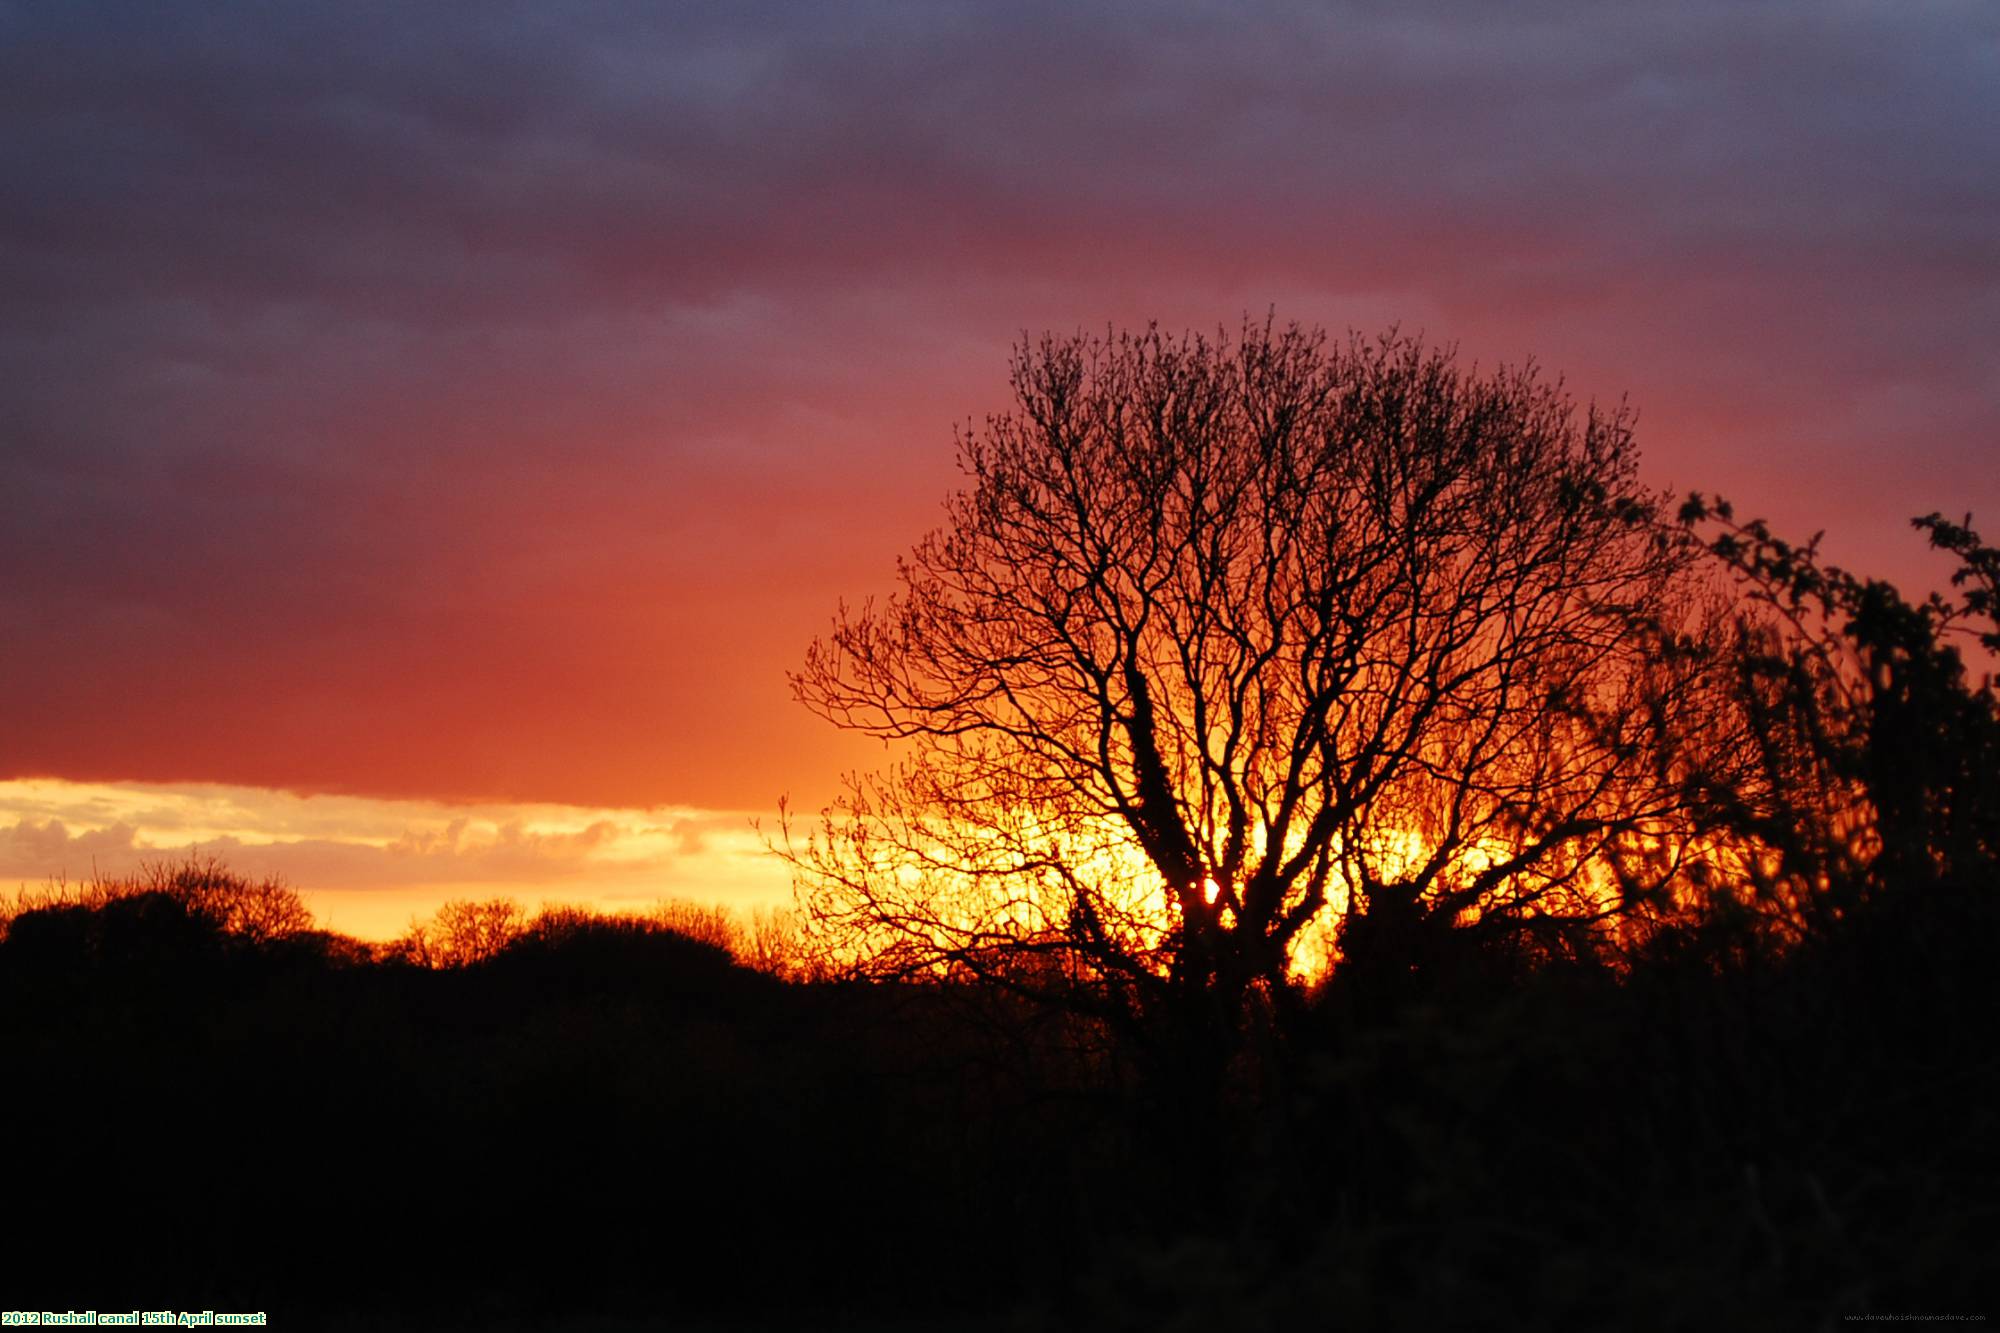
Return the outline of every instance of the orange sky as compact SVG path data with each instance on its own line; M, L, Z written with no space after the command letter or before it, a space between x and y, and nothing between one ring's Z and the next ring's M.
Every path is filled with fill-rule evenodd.
M209 784L81 783L50 779L0 781L0 884L22 882L41 890L52 876L72 883L129 874L145 863L195 853L217 857L245 875L278 876L301 889L322 925L370 938L392 938L445 899L511 897L525 903L583 904L612 912L644 909L664 898L723 904L744 913L790 905L787 876L764 839L778 834L777 824L738 812L678 808L624 809L551 804L448 803L329 795L303 796L261 788Z
M2000 20L1991 6L1326 6L918 6L494 4L475 18L243 0L189 14L57 5L0 10L0 160L25 188L0 195L0 780L0 809L0 885L200 842L366 903L369 928L470 887L740 899L782 892L782 875L673 850L645 831L824 802L840 770L875 759L792 705L782 677L840 598L880 590L953 481L951 426L1001 406L1007 346L1022 332L1148 320L1210 328L1264 312L1334 327L1419 329L1485 363L1534 356L1586 397L1632 396L1652 481L1725 493L1847 562L1917 584L1936 575L1904 524L1934 507L2000 521ZM432 841L462 802L479 803L447 855ZM585 848L558 840L605 822L619 832Z

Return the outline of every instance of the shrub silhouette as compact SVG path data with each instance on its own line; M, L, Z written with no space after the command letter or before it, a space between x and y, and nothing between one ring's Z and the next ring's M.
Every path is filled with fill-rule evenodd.
M7 965L40 971L78 966L143 970L214 960L226 942L224 929L211 917L191 909L185 901L163 892L147 891L108 898L92 905L64 904L31 908L13 917L0 951Z
M546 908L491 958L499 974L572 988L617 989L638 986L694 992L716 991L736 983L742 973L729 946L717 938L716 924L728 922L726 915L691 917L688 913L606 916L575 908ZM663 923L666 915L707 927L705 939Z
M1695 495L1682 507L1682 521L1705 535L1716 562L1735 577L1740 592L1729 637L1693 650L1710 672L1711 725L1698 735L1662 733L1662 745L1688 755L1690 797L1722 837L1697 864L1711 873L1689 896L1716 921L1736 919L1792 940L1823 932L1881 892L1993 883L2000 846L2000 687L1968 674L1961 648L1993 642L1995 557L1968 525L1946 525L1935 515L1914 521L1938 547L1961 557L1953 583L1967 591L1957 602L1938 594L1913 604L1889 584L1822 563L1813 544L1794 546L1758 522L1738 523L1729 504Z
M75 886L60 881L42 890L23 890L0 909L0 932L6 932L20 916L40 910L70 907L90 911L135 898L151 896L178 903L189 917L199 919L225 935L254 944L265 944L314 929L315 920L298 892L276 876L253 878L231 871L216 857L194 853L180 859L148 862L130 876L96 878Z

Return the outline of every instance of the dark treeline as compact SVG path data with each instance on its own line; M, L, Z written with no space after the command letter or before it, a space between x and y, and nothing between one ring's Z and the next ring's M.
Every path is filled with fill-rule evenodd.
M1675 937L1627 970L1464 968L1394 1007L1335 975L1292 1033L1280 1090L1240 1090L1224 1198L1204 1198L1172 1163L1175 1115L1063 1023L992 994L778 981L674 932L615 927L517 946L460 970L379 962L326 937L234 937L164 894L26 914L1 949L11 1198L19 1211L7 1267L13 1307L267 1309L280 1326L338 1325L353 1311L382 1326L570 1327L574 1310L789 1326L900 1316L968 1322L998 1313L1061 1326L1275 1328L1337 1312L1358 1327L1521 1326L1685 1327L1718 1314L1768 1327L1815 1327L1866 1310L1983 1309L1995 1236L1994 902L1976 887L1872 904L1811 944L1772 957L1724 928Z
M316 931L292 894L200 863L18 904L0 944L0 1036L12 1233L4 1263L9 1308L267 1310L275 1327L1084 1327L1117 1329L1834 1327L1862 1313L1989 1313L2000 1236L1996 1056L1996 723L1991 686L1967 677L1941 618L1695 503L1689 521L1722 523L1717 549L1753 593L1818 612L1811 628L1739 641L1736 679L1754 759L1698 791L1708 838L1736 838L1739 873L1702 894L1634 904L1613 948L1553 952L1467 931L1274 993L1232 1057L1220 1110L1190 1116L1179 1086L1115 1029L992 980L882 981L781 958L746 967L695 918L609 919L573 912L497 924L466 908L387 950ZM1933 539L1963 557L1969 610L1990 612L1996 557L1962 528L1933 522Z
M436 968L327 934L246 935L167 888L21 912L0 948L13 1197L24 1211L7 1267L12 1308L266 1309L280 1327L306 1320L418 1327L569 1326L564 1311L803 1314L825 1310L911 1310L1020 1295L1023 1264L1059 1251L1057 1233L1015 1229L1027 1197L1067 1197L1069 1157L1016 1065L947 1018L932 997L785 982L737 963L723 948L652 922L564 916L559 930L526 929L485 959Z

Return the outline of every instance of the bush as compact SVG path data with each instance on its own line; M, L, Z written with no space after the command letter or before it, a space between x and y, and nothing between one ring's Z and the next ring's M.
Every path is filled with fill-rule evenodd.
M122 902L152 896L177 904L185 915L226 935L258 944L266 944L317 929L317 923L299 893L276 875L255 879L228 869L218 858L196 853L180 859L144 863L136 873L121 877L99 877L75 886L60 880L40 890L24 890L0 907L0 937L7 935L26 915L71 910L96 913Z

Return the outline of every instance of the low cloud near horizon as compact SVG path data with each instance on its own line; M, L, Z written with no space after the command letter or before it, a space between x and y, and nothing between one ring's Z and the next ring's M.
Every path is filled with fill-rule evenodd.
M1722 492L1864 569L1927 578L1907 518L1934 509L2000 519L2000 11L1988 3L1356 5L505 2L469 9L237 0L197 7L19 0L0 6L0 168L18 187L0 195L0 601L1 776L214 784L422 800L741 809L822 802L840 770L877 760L792 704L783 679L841 596L877 592L952 484L951 426L1004 405L1006 350L1020 332L1145 321L1208 328L1257 317L1424 332L1487 364L1534 356L1588 398L1631 394L1653 483ZM495 839L482 849L412 851L403 867L599 853ZM14 812L15 840L105 838L114 825ZM316 873L352 874L331 835L298 835Z
M543 902L578 903L612 911L643 908L668 898L726 906L742 913L789 905L788 875L743 813L684 809L610 810L555 806L450 806L427 802L315 796L211 785L90 784L44 780L0 782L0 894L129 875L147 864L213 856L243 875L279 877L302 891L325 925L372 938L388 938L450 898L514 897L529 906Z

